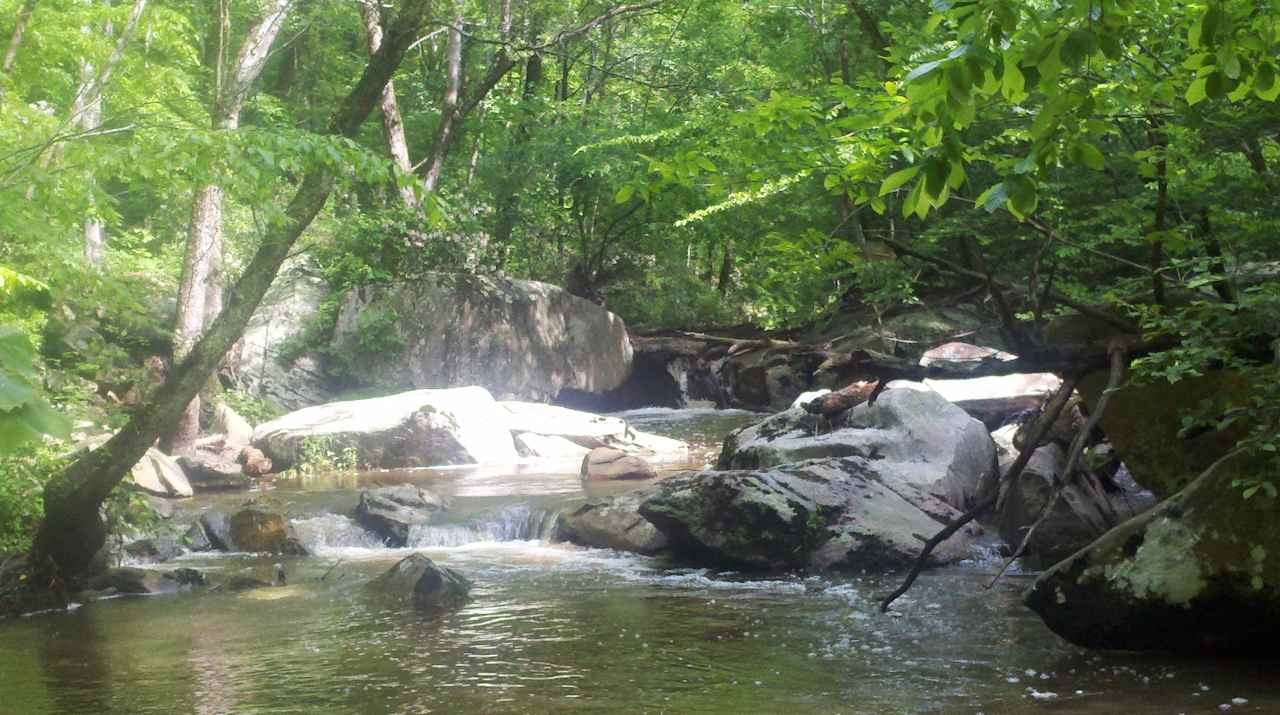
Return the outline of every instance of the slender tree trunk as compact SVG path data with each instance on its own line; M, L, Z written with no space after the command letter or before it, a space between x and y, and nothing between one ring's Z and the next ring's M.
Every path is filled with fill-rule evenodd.
M444 161L454 138L456 124L459 120L462 77L462 36L461 27L463 17L460 11L449 30L446 48L446 82L441 104L440 120L433 143L433 150L424 177L424 183L427 191L434 191L442 174Z
M192 398L199 392L229 349L237 341L295 243L324 205L332 189L332 176L322 167L307 172L285 212L283 221L269 229L222 310L184 360L173 369L149 400L132 414L128 423L103 445L76 460L47 484L43 497L45 517L36 536L33 563L45 572L39 587L80 576L105 540L106 533L99 512L103 501L167 426L178 418ZM383 89L424 23L430 7L430 0L407 0L386 31L382 49L371 58L359 81L338 107L329 125L329 133L352 138L372 111Z
M380 103L384 135L389 154L397 167L406 174L412 174L412 166L402 119L397 100L394 82L388 82L383 90ZM377 0L364 0L360 3L364 27L370 55L376 53L381 46L383 33L381 15ZM420 205L412 186L403 186L398 189L404 204L408 209L416 209Z
M96 212L96 203L92 197L92 190L96 185L96 181L90 177L88 184L91 191L90 203L92 212L83 221L84 253L87 263L96 270L101 270L105 255L105 225ZM78 125L81 130L89 132L99 129L102 121L102 100L101 93L90 95L84 95L84 106L77 109ZM93 65L86 61L81 66L82 86L86 86L93 81L94 73ZM109 25L106 32L111 32Z
M197 187L194 196L175 321L174 362L184 359L207 324L215 318L222 302L222 284L218 278L223 253L222 238L223 190L217 183ZM240 114L251 88L265 65L269 50L280 30L292 4L292 0L273 0L267 12L250 27L229 71L225 72L220 60L225 51L226 3L219 3L218 35L217 46L209 55L217 62L211 111L212 126L217 130L234 131L239 127ZM162 440L162 446L169 454L190 451L199 434L200 398L196 395Z
M719 273L717 286L721 296L727 295L732 277L733 269L732 238L726 237L724 244L723 254Z
M0 64L0 73L7 74L11 72L17 53L22 41L26 26L37 4L37 0L25 0L17 16L3 60Z
M1164 240L1162 235L1166 228L1166 215L1168 198L1167 160L1168 140L1160 120L1153 116L1149 119L1151 126L1151 143L1159 153L1156 164L1157 194L1153 230L1154 234L1151 238L1150 257L1150 267L1152 271L1152 292L1153 302L1157 305L1164 305L1166 301L1164 280L1162 272Z

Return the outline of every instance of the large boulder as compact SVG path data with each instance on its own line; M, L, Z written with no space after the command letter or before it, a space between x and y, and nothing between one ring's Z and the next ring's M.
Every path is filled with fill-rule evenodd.
M410 484L403 484L363 491L355 513L355 519L361 526L377 535L386 545L399 548L406 545L412 527L428 523L440 512L447 508L446 502L436 495Z
M638 490L619 495L591 500L571 512L562 513L558 516L554 536L554 540L567 541L584 546L613 549L650 555L665 550L669 541L654 525L638 513L640 506L651 493L647 490Z
M1025 600L1040 616L1051 629L1073 643L1088 647L1133 650L1157 649L1195 653L1216 652L1271 655L1280 632L1280 519L1276 519L1277 499L1260 492L1247 499L1229 469L1202 475L1183 490L1141 516L1124 523L1074 555L1040 575Z
M309 353L294 355L289 352L306 334L330 290L325 281L310 272L304 263L290 261L277 277L249 322L242 336L225 361L231 381L242 390L260 396L284 409L294 409L326 402L333 394L319 356Z
M1038 565L1051 565L1084 547L1117 525L1143 512L1155 502L1154 497L1137 486L1122 468L1114 475L1083 470L1064 488L1061 496L1047 515L1043 513L1052 498L1065 466L1065 452L1059 444L1053 442L1040 446L1031 456L1016 483L1003 485L995 518L1001 539L1016 549L1032 533L1025 552L1026 558ZM1006 473L1019 455L1011 437L1018 427L1010 424L993 434L999 454L1000 474ZM1034 532L1029 531L1038 522Z
M726 439L718 465L720 469L757 469L810 459L855 456L876 461L878 473L924 495L936 495L955 508L968 509L995 483L995 447L985 426L935 392L925 389L890 389L881 394L874 405L864 403L829 419L810 414L801 409L790 409L733 433Z
M405 468L514 461L518 459L505 414L485 389L477 386L441 390L419 390L371 399L329 403L299 410L259 426L254 432L254 446L264 452L277 470L296 463L307 440L320 440L331 450L356 449L358 464L373 468Z
M599 447L594 449L584 457L580 469L581 479L589 481L624 480L643 480L657 478L657 471L643 458L609 447Z
M622 320L601 307L549 284L503 278L449 274L435 274L415 281L361 287L345 295L334 332L331 352L348 357L350 375L357 383L398 388L447 387L478 384L502 398L549 401L566 389L595 393L618 387L630 373L633 350Z
M471 583L468 579L453 569L439 566L423 554L413 553L401 560L387 572L369 583L369 589L383 597L410 604L417 609L428 611L436 611L460 607L468 600Z
M191 497L194 492L182 468L174 459L154 448L149 448L142 458L130 471L130 480L135 487L149 494L166 497Z
M669 478L652 489L638 511L668 539L675 552L703 563L750 569L817 568L880 569L900 567L914 562L923 538L939 530L945 522L960 516L957 510L903 482L894 474L880 472L882 462L857 456L787 464L772 469L692 472ZM932 563L945 563L961 559L980 530L974 527L957 533L932 553Z
M1171 384L1161 379L1143 383L1127 383L1112 394L1098 424L1137 482L1163 498L1179 491L1220 457L1233 450L1237 442L1247 435L1252 426L1246 417L1221 430L1208 429L1185 431L1183 422L1188 410L1203 403L1220 405L1225 415L1227 404L1248 404L1252 386L1237 373L1217 372L1198 377L1188 377ZM1090 410L1094 407L1107 383L1107 375L1095 372L1080 382L1079 391ZM1238 476L1251 476L1256 465L1246 460L1233 460L1222 467Z

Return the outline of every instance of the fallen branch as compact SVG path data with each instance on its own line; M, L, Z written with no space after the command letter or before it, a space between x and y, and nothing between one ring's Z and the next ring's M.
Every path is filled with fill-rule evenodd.
M1082 429L1077 433L1071 445L1068 457L1061 476L1056 482L1053 495L1046 503L1014 552L1006 561L986 588L992 588L1016 560L1024 555L1033 535L1038 528L1051 514L1066 487L1070 484L1082 458L1084 449L1090 435L1097 426L1113 392L1119 387L1123 379L1127 362L1127 355L1120 343L1114 343L1111 349L1111 367L1107 386ZM1023 452L1033 452L1034 447Z
M1036 449L1049 432L1068 402L1078 379L1073 375L1066 378L1046 406L1046 410L1034 425L1026 445L1008 471L999 481L992 494L987 495L982 501L938 532L926 542L903 583L894 591L881 600L880 612L887 612L891 604L909 590L926 565L931 554L936 547L956 533L961 528L998 503L1004 485L1014 483L1021 475Z
M857 381L845 387L818 397L802 406L806 412L829 417L866 402L873 402L872 397L877 397L886 383L885 379L874 382L866 381Z

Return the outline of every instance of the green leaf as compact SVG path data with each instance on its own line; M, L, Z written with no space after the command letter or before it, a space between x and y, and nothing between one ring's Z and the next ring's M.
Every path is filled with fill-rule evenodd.
M1015 61L1011 61L1010 57L1006 57L1001 89L1004 97L1011 102L1016 102L1025 95L1025 77Z
M36 391L32 384L7 370L0 370L0 411L9 411L19 407L33 400L36 396Z
M925 76L931 73L942 64L942 60L927 62L920 65L915 68L906 76L905 80L909 82Z
M635 190L635 186L631 184L626 184L619 189L615 196L615 203L620 204L626 203L633 197Z
M878 196L882 197L894 191L904 185L918 174L920 167L917 165L900 170L888 176L883 182L878 192Z
M7 325L0 325L0 368L7 369L20 375L32 378L38 377L34 364L36 356L34 350L25 333L16 327Z
M1198 78L1191 83L1186 92L1185 98L1189 105L1195 105L1202 101L1207 97L1206 86L1206 78Z
M1004 183L1000 182L990 187L979 196L975 204L990 213L993 213L1003 207L1008 200L1008 194Z
M1080 161L1091 169L1098 170L1102 170L1105 165L1105 161L1102 152L1095 146L1091 143L1082 141L1076 144L1080 157Z

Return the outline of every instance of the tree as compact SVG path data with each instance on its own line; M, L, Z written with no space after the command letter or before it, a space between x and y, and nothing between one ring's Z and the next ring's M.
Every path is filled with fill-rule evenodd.
M173 356L175 362L185 358L202 331L222 309L222 259L223 251L222 224L224 193L220 183L208 182L195 188L181 283L179 290ZM233 131L239 127L241 112L253 86L265 65L269 51L285 21L294 0L269 0L260 16L249 28L232 62L228 66L224 59L227 42L226 32L230 24L228 1L219 0L211 40L214 79L209 110L212 128L219 131ZM189 451L199 434L200 397L195 396L164 440L166 450L172 453Z
M280 222L269 228L222 311L147 402L133 413L128 423L104 445L76 460L47 484L44 495L45 519L37 534L34 549L35 562L50 570L49 578L74 578L81 574L105 539L105 530L98 511L104 499L156 439L184 411L244 329L293 246L327 201L334 182L334 166L324 165L305 172ZM372 56L359 79L333 113L327 132L336 137L354 137L379 100L386 82L390 80L427 17L430 0L407 0L388 24L379 51Z

